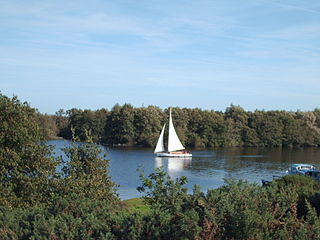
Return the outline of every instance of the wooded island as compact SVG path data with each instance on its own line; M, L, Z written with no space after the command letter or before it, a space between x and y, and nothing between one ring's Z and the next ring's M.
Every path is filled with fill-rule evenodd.
M183 145L189 147L203 148L245 146L265 147L294 146L320 146L320 108L306 112L298 111L294 112L277 110L273 111L256 110L252 112L246 111L239 106L232 105L223 112L219 111L172 107L173 118L178 135ZM62 110L57 111L55 115L44 115L39 113L39 122L47 139L53 138L57 136L67 139L73 138L71 128L80 140L86 139L86 133L90 132L94 142L106 145L141 146L148 147L154 147L163 125L168 118L169 108L164 110L154 106L136 108L129 104L122 105L115 105L110 111L106 109L92 110L71 109L66 111Z

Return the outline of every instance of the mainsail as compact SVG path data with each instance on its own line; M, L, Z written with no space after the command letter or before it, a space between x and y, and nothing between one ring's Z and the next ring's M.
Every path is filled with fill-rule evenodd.
M166 125L165 123L160 134L156 147L154 153L163 152L165 151L164 144L164 135L165 125Z
M172 121L171 108L170 110L169 128L168 145L168 152L180 150L185 149L184 147L181 143L174 128L174 126Z

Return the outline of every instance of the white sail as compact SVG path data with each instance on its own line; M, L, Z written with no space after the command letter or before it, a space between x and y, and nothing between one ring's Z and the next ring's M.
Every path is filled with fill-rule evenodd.
M162 152L165 151L164 144L164 133L165 125L166 125L165 123L160 134L156 147L154 153Z
M170 152L185 149L183 145L181 143L174 128L174 126L172 121L171 108L170 110L169 128L168 145L168 152Z

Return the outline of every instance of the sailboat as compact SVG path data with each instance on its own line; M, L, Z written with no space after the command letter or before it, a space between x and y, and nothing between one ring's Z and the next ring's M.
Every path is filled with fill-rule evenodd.
M164 140L164 133L166 124L164 124L164 125L161 132L154 152L157 157L192 157L192 153L185 151L180 151L185 149L185 148L180 141L178 136L175 130L172 119L171 109L170 108L169 125L169 131L167 149L165 149Z

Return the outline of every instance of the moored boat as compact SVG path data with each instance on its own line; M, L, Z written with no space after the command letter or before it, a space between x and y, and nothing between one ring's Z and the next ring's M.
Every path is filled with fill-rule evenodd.
M316 180L320 181L320 171L316 169L313 165L309 164L295 163L297 164L292 164L290 167L285 173L289 175L302 175L310 177ZM262 185L265 186L270 184L271 182L270 180L266 180L262 179ZM284 176L275 176L274 174L273 179L273 180L276 179L283 177Z
M320 171L316 169L313 165L309 164L292 164L290 168L285 172L288 174L293 174L304 175L312 178L315 180L320 181Z
M308 172L311 171L315 171L316 169L313 165L309 164L303 164L300 163L296 164L292 164L290 168L285 172L288 174L299 174L304 175Z

